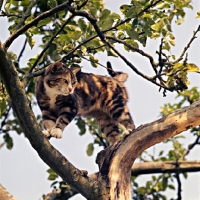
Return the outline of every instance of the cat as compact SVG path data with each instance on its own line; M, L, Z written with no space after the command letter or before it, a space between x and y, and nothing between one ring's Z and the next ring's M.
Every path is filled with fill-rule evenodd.
M115 72L113 71L110 63L108 61L108 73L113 77L104 76L81 72L81 68L76 67L72 68L67 68L62 62L55 62L47 67L44 73L37 78L35 90L37 101L42 113L42 122L44 129L43 134L47 137L61 138L64 128L77 116L91 117L96 119L102 131L106 136L110 145L113 145L120 140L118 124L122 124L126 129L124 135L128 134L135 129L135 126L126 104L128 100L127 91L123 83L127 79L128 75L124 73Z

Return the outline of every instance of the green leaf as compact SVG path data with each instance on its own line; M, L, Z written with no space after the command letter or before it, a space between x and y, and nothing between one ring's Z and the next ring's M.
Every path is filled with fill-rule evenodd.
M78 24L80 28L83 33L87 30L87 25L84 19L82 18L81 17L78 21Z
M183 18L179 18L176 22L177 25L179 25L183 23L184 21L184 19Z
M32 36L31 32L27 31L26 34L27 41L29 45L31 48L32 49L35 44L35 41L32 37Z
M187 65L186 63L187 70L185 71L190 72L199 72L199 69L196 65L192 63L188 63Z
M67 32L67 36L74 40L77 40L81 37L82 33L80 30L80 28L76 26L72 25L68 25L66 29L65 29Z
M101 27L104 31L105 30L111 28L114 22L115 21L111 18L107 19L109 20L104 21Z
M196 18L200 18L200 11L198 11L197 14Z
M102 23L100 22L106 21L109 16L111 12L111 11L107 9L104 9L101 14L99 18L99 22Z
M84 119L83 121L82 118L78 118L76 124L80 130L79 134L81 135L85 134L86 130Z
M86 152L88 156L91 156L93 154L94 148L93 143L90 143L87 147Z
M168 187L169 188L173 190L175 190L175 189L174 185L169 184Z
M9 2L10 3L6 3L4 7L4 9L6 13L6 14L10 14L10 9L11 3Z
M46 25L50 23L50 22L53 20L49 17L45 19L40 21L37 25L38 28Z
M48 169L47 172L49 173L48 180L54 180L59 177L58 176L56 173L56 171L55 173L52 169Z
M128 10L125 15L127 18L131 18L136 16L138 12L137 11L137 10L135 6L134 6L129 9Z
M109 56L118 57L118 56L112 49L108 51L107 52L108 57Z
M53 8L57 6L57 1L55 0L48 0L47 3L47 5L51 8Z
M158 22L151 26L152 29L160 33L162 30L164 26L163 20L162 19L158 21Z
M12 149L13 145L13 141L9 134L7 133L3 136L5 143L6 141L6 145L8 149Z
M6 100L0 97L0 116L2 116L6 110L7 107Z

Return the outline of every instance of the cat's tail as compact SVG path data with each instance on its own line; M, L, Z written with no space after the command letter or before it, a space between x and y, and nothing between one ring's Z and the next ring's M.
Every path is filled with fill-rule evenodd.
M112 67L110 62L108 60L107 65L107 70L110 76L117 80L121 82L125 82L127 80L128 76L129 75L123 72L115 72Z

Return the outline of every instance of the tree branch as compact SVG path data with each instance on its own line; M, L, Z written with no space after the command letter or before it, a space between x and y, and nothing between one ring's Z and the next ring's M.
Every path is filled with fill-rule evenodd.
M30 28L35 25L37 25L38 22L62 10L66 9L66 7L69 3L70 2L65 2L61 4L54 8L52 8L52 9L45 12L44 12L25 25L20 28L15 32L7 39L3 45L4 49L6 49L7 50L12 43L17 37L25 32Z
M18 200L13 196L12 196L0 183L0 199L3 200Z
M195 32L194 30L194 32L192 37L186 46L181 54L178 59L173 62L173 64L177 63L182 60L184 55L185 55L186 52L189 48L194 39L196 39L196 35L200 30L200 24Z
M178 166L176 165L177 163L176 161L166 161L164 162L148 162L138 163L134 163L131 169L131 172L132 176L142 175L146 174L163 173L175 173L180 172L178 173L193 172L199 172L200 170L200 161L180 161L178 162Z
M141 55L147 57L149 60L155 72L156 75L157 73L157 68L158 64L154 62L154 61L153 57L148 54L142 50L135 47L122 40L119 39L111 36L106 36L107 39L110 39L116 41L116 42L124 44L126 46L131 50L135 51Z
M87 173L85 171L81 171L73 166L62 154L51 145L49 141L45 138L30 106L30 103L27 97L25 92L24 85L20 82L17 71L9 59L4 48L0 45L0 61L1 65L0 70L0 74L11 100L11 105L27 138L28 138L32 146L37 152L43 161L59 175L66 182L73 187L79 190L80 193L87 198L95 199L95 195L99 192L95 188L96 182L92 181L87 177Z
M20 21L17 25L16 30L17 30L23 26L26 19L30 16L32 8L33 8L36 3L36 0L32 0L28 7L26 11L22 16Z

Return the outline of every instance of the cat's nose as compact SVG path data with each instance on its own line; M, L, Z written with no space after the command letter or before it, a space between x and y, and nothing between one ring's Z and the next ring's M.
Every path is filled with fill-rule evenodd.
M68 88L69 92L73 91L72 90L72 88Z

